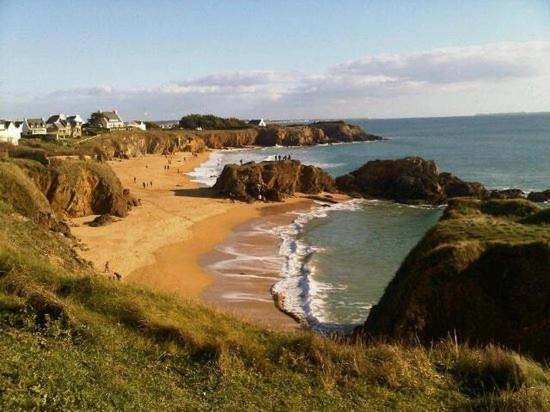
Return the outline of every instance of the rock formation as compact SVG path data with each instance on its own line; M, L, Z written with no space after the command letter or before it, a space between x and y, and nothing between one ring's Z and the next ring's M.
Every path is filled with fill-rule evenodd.
M347 175L341 176L336 179L338 189L353 196L359 196L386 199L409 204L444 204L448 198L457 197L469 197L484 198L489 194L482 184L475 182L466 182L449 173L440 173L435 162L417 157L407 157L402 159L390 160L377 160L368 162L360 168Z
M272 146L276 145L289 146L296 146L359 141L369 141L382 140L381 137L366 133L359 126L351 125L342 121L335 121L333 122L319 122L306 125L292 126L274 126L256 129L258 134L255 144L261 146Z
M441 220L425 236L406 258L378 304L372 310L365 324L358 332L370 337L417 341L428 343L445 338L450 335L473 344L494 342L542 358L550 358L550 307L548 303L550 294L550 227L548 223L549 212L525 200L499 200L481 201L470 199L455 199L450 201Z
M336 191L334 179L320 168L313 166L306 166L295 160L288 160L284 161L267 161L259 163L252 162L242 165L230 164L225 166L220 176L213 187L217 192L231 198L247 201L253 201L261 198L272 201L280 201L296 192L315 194L325 191L330 192Z
M536 192L532 192L527 196L528 200L535 202L546 202L550 201L550 190L546 190L544 191Z
M107 164L94 161L68 160L53 160L47 167L35 161L21 160L15 160L16 163L35 184L48 200L54 212L67 217L79 217L94 214L109 214L121 217L126 216L129 209L138 203L130 194L128 190L123 190L121 183L112 170Z

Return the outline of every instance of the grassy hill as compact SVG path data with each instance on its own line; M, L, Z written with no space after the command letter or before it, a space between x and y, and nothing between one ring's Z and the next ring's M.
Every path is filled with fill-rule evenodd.
M336 341L310 332L284 333L269 331L193 301L185 301L113 280L95 272L89 263L78 257L73 238L52 230L36 217L34 208L49 213L46 199L16 167L5 161L0 181L4 183L0 202L0 410L304 410L373 410L437 411L442 410L550 410L550 371L542 365L514 353L490 346L476 349L446 341L430 348L396 343L371 343Z
M516 354L495 348L473 349L446 342L431 349L393 344L362 345L358 343L337 342L309 333L275 333L249 324L195 302L187 302L104 278L77 256L70 241L23 216L5 202L0 203L0 410L32 409L53 410L259 410L417 410L466 409L549 410L550 373L547 369Z

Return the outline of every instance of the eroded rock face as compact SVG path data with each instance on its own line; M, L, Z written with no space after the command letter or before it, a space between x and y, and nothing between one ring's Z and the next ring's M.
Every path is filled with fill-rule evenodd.
M130 195L129 190L123 190L121 183L112 170L107 164L94 161L66 160L51 161L48 167L35 162L26 161L18 163L22 170L27 174L46 197L54 212L69 217L79 217L94 214L108 214L121 217L126 216L129 209L138 202Z
M312 194L323 192L336 192L334 179L320 168L313 166L302 165L299 161L293 160L269 161L258 163L252 162L241 165L231 164L225 166L220 176L213 187L217 192L231 198L247 201L257 200L261 197L271 201L281 201L297 192Z
M431 160L425 160L419 157L408 157L403 159L370 161L357 170L347 175L341 176L336 179L338 189L355 197L359 196L392 200L402 203L413 204L444 204L449 198L458 197L473 197L482 199L488 197L488 192L482 184L475 182L466 182L449 173L440 173L436 163Z
M372 310L365 325L357 331L367 337L416 341L428 343L451 336L475 344L494 342L529 354L538 358L550 358L550 308L548 301L550 286L550 227L546 224L549 214L527 200L501 200L481 201L470 199L452 199L442 218L408 255L378 303Z
M113 132L112 135L101 137L93 140L88 144L84 142L83 147L93 151L97 159L102 160L110 160L114 158L128 159L149 154L167 154L180 151L195 152L201 152L207 149L204 140L191 135L186 135L174 132L153 131L141 132L124 132Z

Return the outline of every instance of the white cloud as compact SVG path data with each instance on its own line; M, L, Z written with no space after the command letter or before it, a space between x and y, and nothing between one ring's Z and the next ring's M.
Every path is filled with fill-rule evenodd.
M100 86L56 91L31 102L21 102L22 107L41 104L51 112L55 106L64 111L71 111L71 103L79 111L90 111L102 107L118 107L120 111L136 118L147 112L154 118L178 117L186 112L208 112L245 117L261 115L271 117L395 116L468 113L472 111L519 110L542 110L544 105L550 106L550 93L531 93L534 89L545 88L550 91L550 42L525 42L521 43L502 43L440 49L423 52L393 55L371 56L333 66L324 73L315 75L298 72L257 71L218 73L192 79L185 79L150 88L124 90L109 86ZM502 108L502 101L508 102L508 106ZM434 114L434 107L441 111Z

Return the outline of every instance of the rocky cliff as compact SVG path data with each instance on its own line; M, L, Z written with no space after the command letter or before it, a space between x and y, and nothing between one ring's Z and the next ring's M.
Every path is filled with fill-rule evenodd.
M246 201L253 201L262 198L272 201L280 201L296 192L312 194L323 192L332 192L336 191L334 179L320 168L313 166L304 165L295 160L269 161L259 163L251 162L240 166L235 164L226 165L213 187L217 192L229 197Z
M98 137L82 144L80 148L86 152L94 156L100 160L109 160L115 158L122 158L126 159L147 154L159 154L172 153L177 151L200 152L206 150L206 145L203 140L191 134L172 132L173 131L152 130L147 132L139 131L119 131L106 135Z
M203 141L206 146L213 149L236 148L255 146L257 141L258 133L257 129L251 128L250 129L234 130L229 130L193 132L192 134Z
M62 216L73 217L79 217L94 214L109 214L121 217L126 216L129 209L137 203L128 190L124 190L119 180L110 167L106 164L95 161L69 160L58 160L52 161L47 166L37 162L28 160L14 160L13 162L27 175L46 198L54 212Z
M550 305L550 230L548 209L544 210L525 200L499 200L481 201L470 199L455 199L450 202L442 218L425 236L407 257L386 290L380 301L372 310L360 333L370 337L429 342L456 335L458 340L477 344L493 342L528 353L538 358L550 358Z

